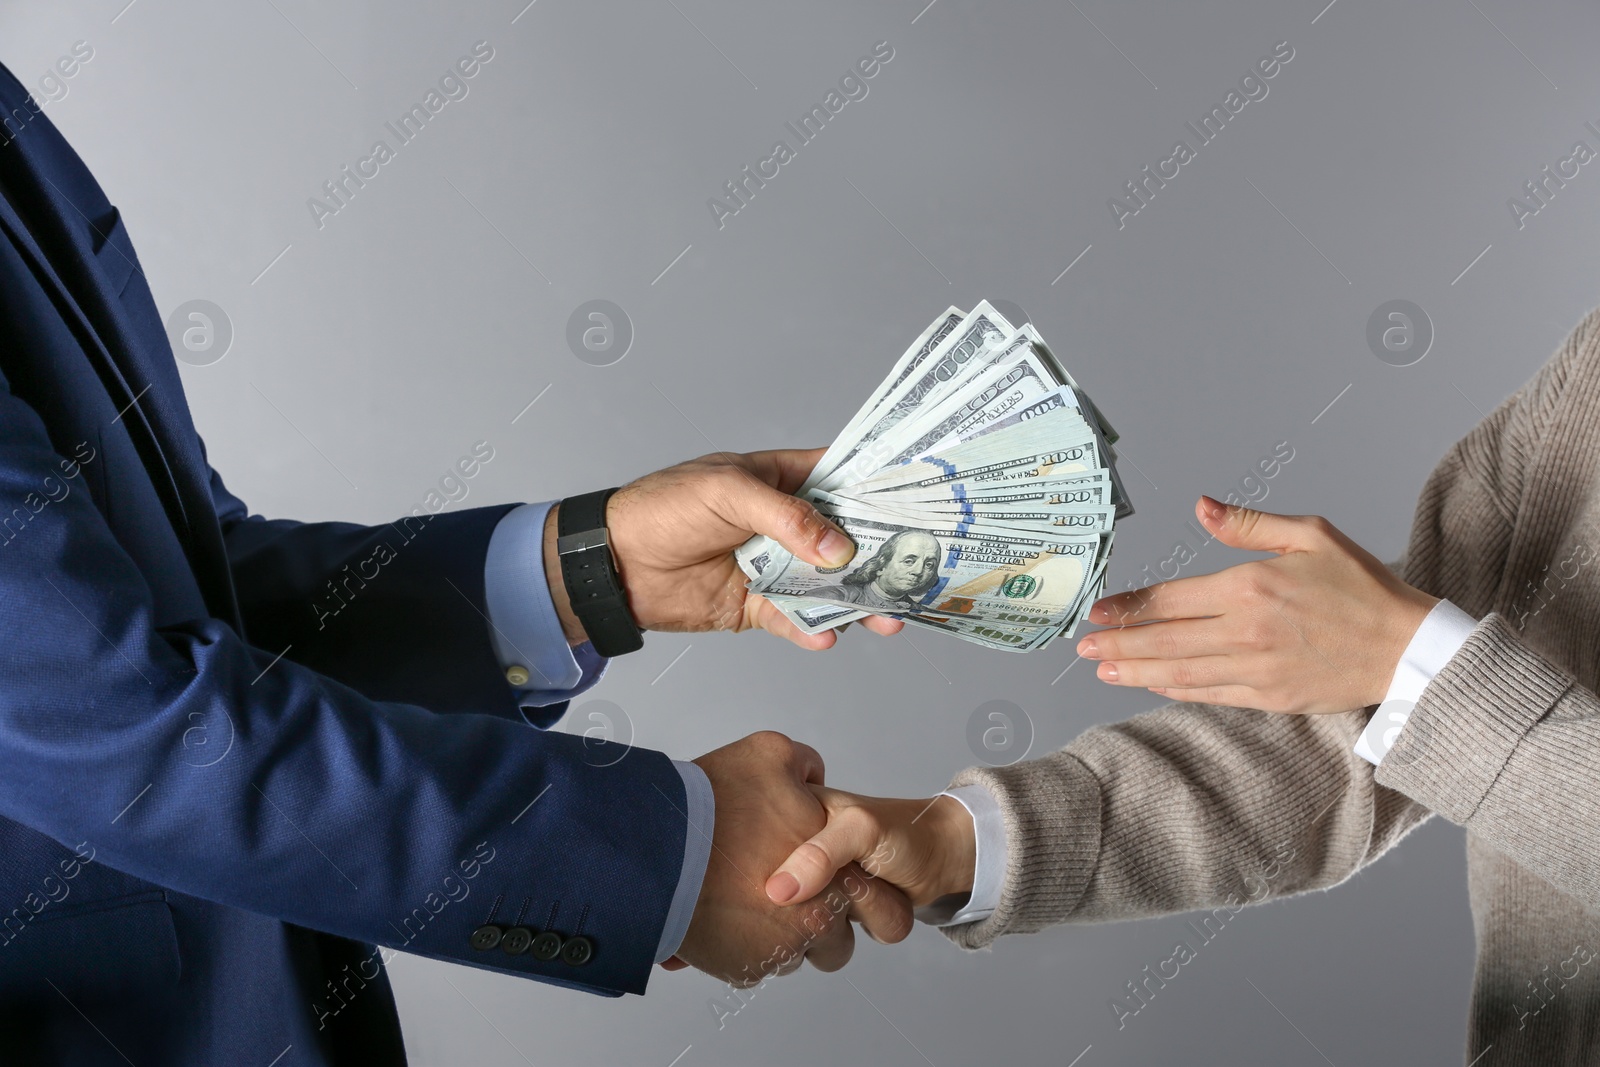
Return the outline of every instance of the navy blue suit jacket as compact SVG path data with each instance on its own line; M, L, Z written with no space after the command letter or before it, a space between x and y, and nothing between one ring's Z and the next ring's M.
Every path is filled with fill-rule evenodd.
M6 626L0 672L0 1062L142 1064L266 1063L292 1045L284 1063L403 1063L405 1054L382 959L390 948L615 995L643 991L684 857L683 779L663 754L643 750L587 761L581 738L538 731L523 716L490 647L484 604L484 557L492 529L511 504L374 526L268 520L250 514L210 467L189 413L165 331L119 213L12 74L0 66L0 220L0 609ZM582 964L472 946L472 931L490 921L590 939L594 957ZM347 608L318 628L330 578L349 590ZM371 579L343 584L383 544L389 557Z

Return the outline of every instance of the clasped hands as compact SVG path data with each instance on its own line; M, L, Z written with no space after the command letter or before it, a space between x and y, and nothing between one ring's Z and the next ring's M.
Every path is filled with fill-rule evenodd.
M716 807L712 853L690 929L669 968L693 965L739 987L796 969L805 958L826 971L845 965L853 949L852 921L879 942L896 942L909 935L913 908L972 891L976 851L973 823L962 804L948 796L918 799L876 798L829 788L818 753L777 733L758 733L697 759L712 784ZM1109 627L1081 638L1077 654L1098 662L1097 677L1111 684L1142 687L1173 699L1271 712L1309 714L1346 712L1381 703L1405 647L1438 599L1407 584L1322 517L1274 515L1201 497L1197 519L1223 545L1272 555L1204 576L1182 578L1102 598L1088 620ZM765 533L807 561L839 567L855 552L847 537L793 493L821 454L816 450L709 456L647 476L615 494L609 515L613 548L635 617L646 630L763 629L815 650L833 646L835 634L803 635L761 597L749 596L730 551L754 532ZM560 594L556 605L571 640L583 638ZM880 634L894 634L903 624L874 616L862 624Z

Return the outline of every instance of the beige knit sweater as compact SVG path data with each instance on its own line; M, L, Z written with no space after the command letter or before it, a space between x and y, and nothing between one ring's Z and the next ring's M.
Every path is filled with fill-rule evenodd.
M1427 687L1395 746L1376 769L1351 751L1373 708L1332 715L1281 715L1177 701L1117 725L1094 727L1057 753L1002 769L970 768L954 784L983 783L999 798L1008 834L1007 874L999 907L987 920L946 929L965 948L1062 922L1116 920L1211 908L1332 887L1375 860L1434 812L1466 827L1477 958L1466 1057L1485 1066L1600 1063L1600 924L1589 910L1600 900L1600 487L1600 311L1592 312L1535 376L1445 454L1422 490L1405 556L1391 567L1408 583L1452 602L1480 620L1467 642Z

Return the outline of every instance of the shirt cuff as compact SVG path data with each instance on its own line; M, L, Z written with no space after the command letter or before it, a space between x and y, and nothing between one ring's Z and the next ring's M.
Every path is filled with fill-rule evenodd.
M686 935L696 907L710 855L715 811L714 795L709 780L701 768L692 762L672 761L684 780L687 820L683 860L679 881L671 902L655 958L655 963L661 963L676 953Z
M1430 681L1446 665L1465 642L1477 625L1476 620L1446 599L1440 600L1425 618L1403 652L1384 700L1366 726L1354 747L1355 753L1374 765L1379 765L1398 738L1413 708Z
M544 565L544 526L554 502L524 504L508 512L497 524L490 538L485 561L485 599L493 650L523 709L539 708L569 700L593 686L603 674L609 661L595 653L588 641L574 648L569 646L555 610ZM533 724L546 728L557 716L528 715Z
M973 887L971 895L947 897L916 910L916 919L935 926L950 926L988 919L999 903L1004 882L1007 848L1006 830L1001 810L992 793L982 785L952 787L940 795L956 799L973 818L976 848Z

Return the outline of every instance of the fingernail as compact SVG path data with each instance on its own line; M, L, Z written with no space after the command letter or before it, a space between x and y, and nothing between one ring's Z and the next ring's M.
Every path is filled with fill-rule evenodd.
M1207 516L1215 521L1220 521L1226 517L1226 508L1222 503L1206 495L1202 495L1202 502Z
M1080 642L1077 650L1080 657L1091 659L1096 658L1098 654L1096 640L1091 637L1087 637Z
M1118 680L1119 676L1118 670L1114 664L1106 663L1101 665L1098 671L1098 675L1101 679L1114 682Z
M855 546L849 538L838 530L830 529L823 537L818 545L818 552L830 566L839 566L848 562L854 554Z
M766 886L766 891L770 900L777 904L785 904L792 900L800 888L797 878L788 872L779 872L770 878Z
M1109 621L1110 615L1109 607L1103 602L1098 602L1092 608L1089 617L1090 620L1098 623L1104 623Z

